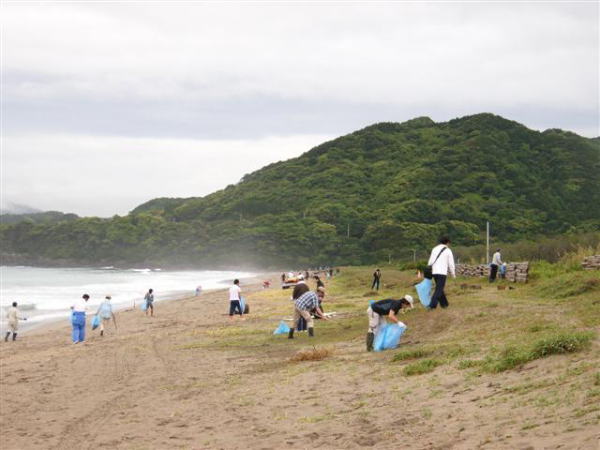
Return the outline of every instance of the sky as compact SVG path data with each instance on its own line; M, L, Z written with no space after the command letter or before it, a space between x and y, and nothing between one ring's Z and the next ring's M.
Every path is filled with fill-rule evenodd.
M599 2L285 2L3 2L0 10L1 40L1 187L0 206L23 204L42 210L57 210L104 217L123 214L151 198L203 196L221 189L269 163L292 158L325 141L381 121L401 122L423 115L438 121L489 111L520 122L533 129L563 128L591 138L599 135Z

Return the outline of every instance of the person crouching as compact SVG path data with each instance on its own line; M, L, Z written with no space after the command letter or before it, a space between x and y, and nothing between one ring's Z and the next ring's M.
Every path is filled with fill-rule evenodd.
M367 310L367 314L369 319L369 329L366 338L367 351L372 351L374 342L378 329L385 317L392 322L397 323L399 322L397 315L401 309L413 309L413 297L407 294L405 297L397 300L395 299L385 299L372 303Z
M329 320L324 315L319 305L320 301L322 301L325 295L325 290L318 290L317 292L309 291L303 294L294 301L294 308L293 323L288 336L289 339L293 339L294 335L294 329L296 326L299 319L303 317L306 321L308 326L308 335L313 338L314 334L314 322L312 317L311 310L315 311L316 315L325 320Z

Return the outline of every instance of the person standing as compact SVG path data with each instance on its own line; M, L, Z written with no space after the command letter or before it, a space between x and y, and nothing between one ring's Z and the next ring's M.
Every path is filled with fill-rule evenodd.
M318 275L315 275L314 278L316 281L316 283L317 289L322 288L324 289L325 287L324 283L322 281Z
M456 278L453 254L449 246L451 242L449 238L445 237L440 239L440 244L433 248L430 257L428 261L428 265L432 266L432 274L435 281L435 288L429 308L435 309L439 303L442 308L447 308L449 304L444 291L446 280L449 272L455 278Z
M371 290L376 289L374 290L379 290L380 285L381 273L380 269L378 267L375 272L373 274L373 281L372 285Z
M231 319L237 310L241 317L243 313L241 307L240 299L241 297L241 289L239 286L239 280L235 279L232 286L229 290L229 296L230 304L229 315Z
M319 306L319 302L323 300L325 294L324 290L318 290L317 292L309 291L300 296L299 298L294 301L294 310L292 327L290 327L288 338L293 340L294 336L294 330L298 321L301 317L306 320L308 327L308 333L309 337L314 337L314 323L310 311L314 309L317 316L318 316L325 320L329 319L324 315Z
M146 303L146 317L150 311L150 316L153 317L154 313L154 309L153 305L154 299L153 289L151 287L148 292L145 295L144 299Z
M398 300L392 299L387 299L378 301L371 304L367 310L367 313L369 321L369 327L366 339L366 343L367 351L372 351L375 337L382 322L384 317L395 323L399 322L397 316L400 310L408 308L412 309L414 300L411 295L406 295L405 297Z
M116 318L112 308L112 304L110 303L111 297L110 295L106 295L105 299L100 305L96 314L100 317L100 336L104 336L105 325L109 324L111 317L112 319L116 330L117 328Z
M72 339L75 344L80 342L84 342L85 338L86 313L87 307L87 303L90 298L88 294L84 294L81 299L79 299L71 306L72 312Z
M503 265L503 263L501 259L501 249L497 249L493 256L490 268L489 282L491 283L495 281L496 279L499 267Z
M19 312L17 306L17 302L13 302L11 307L8 308L6 315L7 322L8 326L8 330L5 336L5 341L8 341L10 335L12 332L12 341L16 341L18 326L18 320L27 320L27 318L21 317L19 316Z

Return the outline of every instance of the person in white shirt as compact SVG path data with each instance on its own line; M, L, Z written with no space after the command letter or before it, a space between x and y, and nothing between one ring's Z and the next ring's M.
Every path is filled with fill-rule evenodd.
M495 281L498 271L499 268L503 263L501 259L501 249L497 249L493 256L490 268L489 282L491 283Z
M239 286L239 280L235 278L233 286L229 290L229 294L230 306L229 315L231 319L236 311L238 311L239 315L242 316L243 312L241 308L240 298L241 294L241 289Z
M11 307L7 309L6 317L7 321L8 329L5 336L5 341L7 341L12 332L12 341L15 341L16 339L18 327L18 320L28 320L25 318L20 316L17 307L17 302L13 302Z
M79 299L71 306L72 312L72 339L75 344L85 341L86 310L87 308L87 303L90 298L88 294L84 294L81 299Z
M445 294L444 289L448 273L449 273L456 279L454 259L452 252L449 247L450 239L446 237L440 238L440 244L433 248L428 263L428 265L432 266L432 274L435 281L435 289L431 299L430 308L432 309L436 308L439 303L442 308L447 308L449 304Z

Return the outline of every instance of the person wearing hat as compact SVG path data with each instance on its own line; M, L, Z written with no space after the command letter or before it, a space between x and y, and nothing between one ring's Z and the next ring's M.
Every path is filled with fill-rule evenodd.
M372 351L375 338L380 325L385 320L384 317L390 321L395 323L399 322L397 315L400 311L408 308L412 309L414 302L412 296L406 295L405 297L397 300L395 299L386 299L375 302L372 303L367 310L367 314L369 319L369 329L366 338L367 351Z
M81 299L79 299L71 306L72 312L72 339L75 344L80 342L84 342L85 338L86 313L87 307L87 303L90 297L88 294L84 294Z
M100 336L104 336L105 324L107 325L111 318L112 318L115 328L117 330L116 318L113 311L111 302L110 304L111 297L110 295L106 295L105 299L100 305L98 309L96 315L100 316Z

